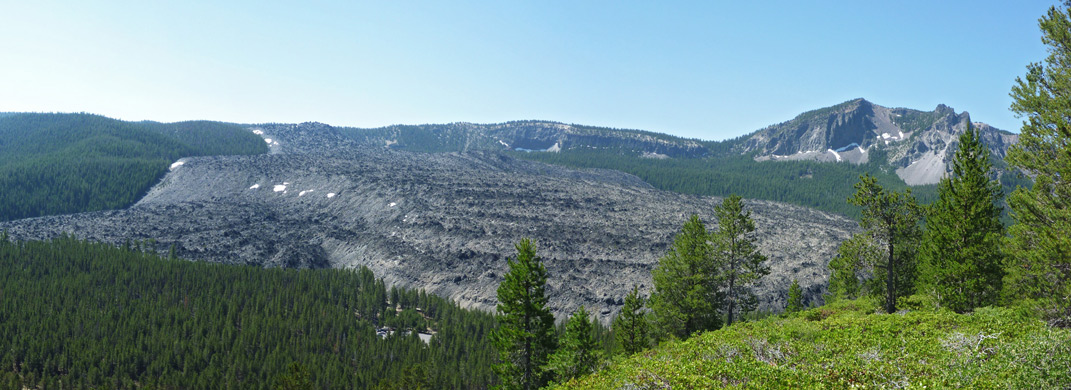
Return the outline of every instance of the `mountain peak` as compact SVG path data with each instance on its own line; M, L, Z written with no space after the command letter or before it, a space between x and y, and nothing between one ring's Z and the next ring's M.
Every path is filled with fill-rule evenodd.
M858 98L836 105L806 112L789 121L768 127L752 134L739 145L738 150L743 153L754 153L757 160L808 160L824 162L847 162L857 164L868 162L872 150L884 151L886 161L908 185L935 184L947 173L948 163L954 151L955 139L966 127L970 119L966 111L958 115L953 108L941 103L930 112L903 108L889 108L874 104L863 98ZM988 126L978 126L985 140L999 159L1003 156L1015 137Z

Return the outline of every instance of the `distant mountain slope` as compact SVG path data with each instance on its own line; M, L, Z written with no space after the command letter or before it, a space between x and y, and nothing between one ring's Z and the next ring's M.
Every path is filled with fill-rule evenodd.
M362 145L425 152L461 152L481 150L513 153L517 157L573 167L615 169L638 176L657 188L689 194L720 196L738 194L746 198L787 202L852 216L858 211L845 202L860 174L868 173L877 176L883 185L896 191L913 186L916 195L925 202L935 197L935 184L946 173L959 136L970 121L968 113L957 114L944 104L930 112L901 108L885 108L860 98L840 104L804 113L793 119L737 138L723 141L702 141L643 131L604 128L544 121L519 121L496 124L457 123L438 125L392 126L373 129L339 128L338 134ZM993 149L995 166L1002 170L1004 155L1017 136L976 121L985 142ZM1001 180L1008 190L1027 181L1015 175L1002 175Z
M940 105L933 111L922 111L903 108L888 108L874 104L864 99L857 99L837 105L804 113L791 120L758 131L746 137L737 149L744 153L753 154L758 160L805 160L859 163L866 162L873 150L884 150L887 154L887 163L909 185L936 184L946 173L956 147L958 137L972 123L967 112L958 114L948 106ZM1017 139L1017 135L975 121L975 126L986 145L990 147L995 161L1001 162L1008 149Z
M0 189L0 221L39 216L126 207L134 202L167 171L171 164L184 157L221 154L249 154L266 153L268 149L263 140L237 125L200 121L171 124L126 122L90 114L8 114L0 117Z
M506 270L506 257L515 256L514 244L524 237L535 240L550 272L550 305L557 314L566 314L582 304L606 322L633 286L650 289L650 272L688 216L694 212L714 227L713 209L719 198L691 196L656 190L636 177L611 170L573 170L490 152L450 153L415 153L363 146L343 135L342 130L314 122L297 125L266 125L250 128L273 143L271 155L196 157L166 175L146 196L129 209L36 218L0 223L16 239L50 238L66 232L97 241L121 243L128 239L156 239L164 249L174 244L178 255L190 259L265 266L345 268L367 266L391 284L416 288L456 300L466 307L494 308L496 288ZM838 244L858 228L853 220L780 202L747 201L758 227L757 238L774 272L756 287L764 309L780 308L789 282L798 278L811 298L822 294L828 273L825 266Z
M577 125L546 121L514 121L497 124L483 124L463 123L415 125L400 125L371 129L343 128L341 132L361 144L385 146L397 149L428 152L505 151L558 151L578 149L606 149L637 152L687 158L703 157L709 155L716 143L682 138L669 135L638 130L626 130Z

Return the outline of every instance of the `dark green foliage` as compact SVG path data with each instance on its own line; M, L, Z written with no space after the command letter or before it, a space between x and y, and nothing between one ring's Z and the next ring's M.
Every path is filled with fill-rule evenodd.
M874 266L874 275L878 282L874 286L881 290L872 291L885 297L884 308L888 314L896 311L896 302L900 297L911 295L914 291L918 240L920 235L919 222L921 218L921 211L909 188L904 192L888 191L878 184L876 178L865 174L855 186L857 192L849 199L850 203L861 207L860 225L866 232L884 251L883 255Z
M769 268L763 264L766 260L765 256L758 251L753 234L756 229L749 211L745 211L741 197L732 195L722 200L721 204L715 207L715 214L718 219L718 227L713 233L711 237L715 247L715 258L721 269L718 273L719 282L724 288L726 299L724 310L727 314L727 325L732 325L736 313L752 311L757 301L750 288L751 284L769 273Z
M277 379L274 388L276 390L310 390L314 388L314 383L308 370L304 365L295 362L290 364L285 374L281 374Z
M139 252L136 247L152 248L151 243L134 243L125 249L63 237L49 242L14 243L0 239L0 388L53 388L49 382L76 388L266 389L311 383L317 388L369 388L385 379L396 381L415 376L410 367L424 367L423 380L434 388L487 388L495 380L490 368L495 355L486 339L496 323L490 314L460 309L455 303L416 291L399 289L402 310L421 308L427 325L437 332L427 345L393 316L397 309L381 280L376 280L371 271L267 269L163 259L151 251ZM381 339L375 328L392 327L395 334Z
M785 311L789 313L797 312L801 310L805 307L803 302L802 289L796 279L794 279L789 289Z
M659 189L688 194L718 196L737 194L747 199L762 199L790 203L855 217L859 216L859 210L841 201L853 193L853 189L846 184L856 181L861 174L869 174L875 177L882 186L894 190L903 190L909 187L893 172L887 172L880 167L885 160L883 151L873 149L868 163L860 165L825 163L809 161L755 161L751 156L730 154L712 156L707 158L682 158L662 159L642 158L635 153L612 150L577 150L571 149L556 153L514 153L516 157L578 168L597 168L612 169L635 175ZM922 201L928 201L935 191L921 188L918 192Z
M855 299L865 294L880 295L883 290L881 283L874 278L874 267L882 260L881 249L868 234L857 234L839 244L837 255L830 262L829 266L831 273L828 289L828 300L849 299Z
M1038 300L1053 324L1071 328L1071 121L1071 46L1071 17L1069 10L1052 7L1039 23L1049 55L1042 63L1029 64L1025 78L1017 78L1011 93L1013 99L1012 110L1025 119L1017 144L1008 151L1007 163L1036 177L1032 188L1021 187L1009 196L1009 206L1016 224L1009 229L1011 237L1007 245L1008 299L1026 298Z
M721 290L719 280L720 268L715 256L715 248L709 240L709 235L702 221L696 215L692 215L675 238L673 245L667 254L660 259L658 265L652 273L655 288L651 298L651 306L658 328L659 338L666 337L686 338L694 332L718 329L721 325L720 309L724 307L725 295Z
M125 122L89 114L19 114L0 117L0 189L0 221L46 215L121 208L132 204L166 173L170 164L181 157L224 154L254 154L267 152L267 147L261 138L235 125L211 122L186 122L171 124Z
M969 125L966 132L959 137L959 145L952 162L953 171L951 177L944 178L939 185L939 199L930 206L919 254L919 291L933 296L941 305L960 313L996 303L1003 279L1001 244L1004 234L1004 227L1000 220L1002 209L1000 205L1002 194L1000 184L990 178L994 173L989 162L990 151L980 140L977 132Z
M619 352L630 355L648 348L650 344L648 318L644 307L646 299L639 295L638 287L634 287L626 297L621 311L613 320L612 328Z
M598 344L594 336L592 324L587 311L581 306L568 320L565 331L559 339L557 350L550 356L547 369L552 372L557 383L563 383L575 378L590 374L596 369L601 359L601 355Z
M498 354L500 362L493 367L500 380L500 387L506 389L539 389L550 381L552 373L544 368L555 349L554 317L547 307L546 286L547 272L540 258L536 256L536 245L527 238L515 245L518 253L516 259L508 259L509 269L497 291L497 310L499 326L490 337Z

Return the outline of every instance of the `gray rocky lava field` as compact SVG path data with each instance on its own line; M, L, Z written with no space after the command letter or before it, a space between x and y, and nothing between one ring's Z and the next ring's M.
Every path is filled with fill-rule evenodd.
M496 290L518 239L534 238L548 269L551 308L560 316L582 304L607 322L634 284L651 289L650 273L687 217L695 212L713 229L713 208L721 199L683 195L654 189L637 178L614 171L579 171L522 160L491 152L427 154L356 145L327 125L311 123L296 125L265 125L252 127L272 145L272 155L188 158L178 165L138 203L129 209L19 220L0 224L14 239L42 239L68 232L78 237L114 243L155 238L162 253L174 244L179 257L205 261L262 266L353 268L366 265L390 284L418 288L456 300L463 306L494 310ZM758 228L759 248L768 256L772 272L755 287L763 308L780 310L792 279L797 278L811 299L822 293L829 273L826 267L838 244L858 228L853 220L797 206L765 201L747 201Z

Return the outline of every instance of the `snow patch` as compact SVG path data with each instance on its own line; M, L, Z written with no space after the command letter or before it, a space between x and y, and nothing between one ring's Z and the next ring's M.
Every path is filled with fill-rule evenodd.
M899 139L903 139L904 137L904 133L901 131L899 131Z
M394 207L398 204L396 202L392 202L387 206L392 207Z
M261 186L259 184L255 184L249 187L250 190L257 189Z
M259 129L256 129L252 131L252 132L257 135L263 135L264 133L263 131Z
M892 137L891 136L889 133L882 133L881 136L881 138L886 140Z
M180 160L181 161L177 161L171 164L169 169L172 170L173 170L183 165L184 165L185 162Z
M325 196L328 198L332 198L336 196L336 194L334 193L329 193Z
M861 154L862 153L866 153L866 151L863 147L859 146L859 148L858 148Z
M266 143L270 144L274 141L270 138L266 138L264 139Z
M287 186L285 184L283 185L275 185L273 189L273 192L281 192L285 191Z
M498 142L508 148L509 148L509 144L504 142L505 141L499 140L498 141Z
M842 161L842 159L838 152L833 150L834 149L828 149L828 152L832 153L835 157L838 162Z
M560 152L561 149L559 144L557 141L555 144L546 150L546 151L551 152Z
M306 190L299 192L299 197L305 195L306 193L310 193L316 191L313 189L309 189L311 190Z

